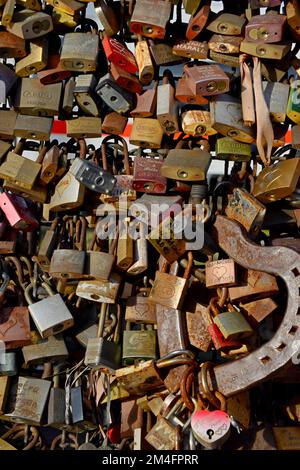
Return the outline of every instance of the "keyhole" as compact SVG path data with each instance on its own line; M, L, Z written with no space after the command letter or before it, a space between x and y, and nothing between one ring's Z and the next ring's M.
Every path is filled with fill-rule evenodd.
M211 440L214 434L214 431L212 429L208 429L207 432L206 432L209 438L209 440Z

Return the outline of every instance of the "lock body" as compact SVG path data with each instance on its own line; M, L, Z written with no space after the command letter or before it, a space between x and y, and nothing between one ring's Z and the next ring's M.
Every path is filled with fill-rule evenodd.
M77 157L73 162L69 172L82 184L91 190L99 193L110 194L112 191L116 183L116 178L112 176L109 172L104 170L97 165L92 162L83 160Z
M101 99L112 109L120 114L124 114L131 110L134 106L134 95L128 92L123 90L112 77L109 73L101 78L96 88L96 92Z
M227 312L221 313L214 317L214 322L218 327L223 335L225 339L230 339L228 340L246 338L252 335L254 332L253 330L243 315L237 311L232 312Z
M218 138L216 144L216 158L224 160L244 162L242 161L250 161L251 157L251 145L247 143L238 142L230 137L225 137L221 138Z
M14 129L14 135L18 137L23 137L23 138L48 141L50 138L50 134L52 129L53 119L49 117L29 116L18 114L16 118Z
M150 0L137 0L133 12L130 23L130 31L136 34L147 37L159 39L163 39L166 32L166 27L171 15L171 3L160 0L148 1Z
M216 19L215 19L206 26L207 30L215 33L233 36L240 36L243 32L246 21L246 19L242 17L229 13L220 13Z
M125 330L123 333L123 345L122 362L124 366L133 364L138 360L156 360L156 332L153 330Z
M97 117L82 116L77 118L66 121L67 133L67 137L82 138L91 138L100 137L102 133L101 124L101 119Z
M232 195L229 196L228 204L225 210L226 215L230 218L238 222L245 227L245 228L252 236L257 236L262 226L266 212L266 207L245 190L241 188L235 188Z
M68 33L65 35L61 55L61 65L63 69L75 72L92 72L96 70L99 47L99 40L98 35L90 33Z
M79 278L84 274L85 252L83 251L74 250L68 249L58 249L53 252L51 260L50 269L49 271L51 275L56 278Z
M11 182L25 189L31 189L35 182L41 169L41 164L32 161L13 152L9 152L5 161L0 166L0 174L2 178Z
M283 38L284 27L286 22L286 17L283 15L258 15L252 17L246 26L245 31L245 39L251 42L260 41L266 43L275 43L280 42Z
M26 114L38 116L54 116L58 114L60 102L62 86L60 83L48 85L42 85L38 79L24 78L21 81L14 99L14 105L15 109L23 114Z
M161 170L161 174L165 177L181 181L198 181L205 180L207 171L209 167L211 159L210 153L199 149L187 150L189 149L171 149L163 163Z
M85 356L84 363L95 369L106 369L114 373L118 368L120 363L121 357L121 352L120 345L102 338L93 338L88 340Z
M133 183L132 187L137 191L148 193L152 193L163 194L166 192L167 184L167 179L160 174L163 161L151 158L136 157L134 161L133 179Z
M145 148L160 148L163 135L163 131L157 119L143 118L134 118L134 119L130 136L129 141L132 145L136 145Z
M216 134L217 132L212 126L210 113L209 111L195 110L190 110L185 112L181 115L182 123L182 128L185 134L189 134L195 136L210 136Z
M0 196L0 207L3 211L11 227L19 230L26 231L32 231L36 230L39 226L38 222L31 213L25 200L18 196L12 194L6 193L2 193Z
M222 260L207 262L205 267L206 283L206 287L209 288L223 287L228 286L235 285L237 281L236 264L231 258Z
M201 66L197 66L187 67L185 71L187 83L191 90L194 95L208 96L226 93L229 89L229 78L218 65L205 65Z

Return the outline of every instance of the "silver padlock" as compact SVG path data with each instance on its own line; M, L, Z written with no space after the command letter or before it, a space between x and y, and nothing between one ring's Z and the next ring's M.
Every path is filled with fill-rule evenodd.
M108 106L116 112L123 115L134 108L134 95L128 92L123 89L113 80L112 76L108 73L101 78L96 88L97 93Z

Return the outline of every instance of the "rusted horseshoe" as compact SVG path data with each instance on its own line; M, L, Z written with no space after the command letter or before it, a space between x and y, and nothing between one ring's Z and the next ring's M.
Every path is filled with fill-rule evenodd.
M227 397L247 389L269 378L289 363L294 355L298 353L300 344L300 254L289 248L280 246L272 247L262 247L249 240L245 235L245 231L238 223L223 216L217 216L213 230L220 247L232 258L243 267L266 272L280 277L285 282L287 290L287 306L280 326L271 340L250 354L237 360L224 364L216 366L208 372L208 383L210 388L219 390L223 395ZM201 385L201 372L198 379Z

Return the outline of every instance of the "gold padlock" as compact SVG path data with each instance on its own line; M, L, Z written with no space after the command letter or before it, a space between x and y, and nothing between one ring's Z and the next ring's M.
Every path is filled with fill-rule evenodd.
M61 83L46 85L41 84L39 79L30 78L23 78L20 82L14 98L14 106L16 110L24 114L39 116L53 116L58 115L61 95L62 85Z

